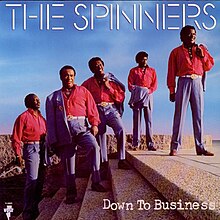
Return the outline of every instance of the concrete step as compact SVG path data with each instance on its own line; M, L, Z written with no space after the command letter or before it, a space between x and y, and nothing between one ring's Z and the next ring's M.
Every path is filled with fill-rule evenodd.
M176 155L175 157L168 156L167 152L161 151L154 152L148 151L127 151L127 159L133 167L137 169L168 201L168 208L176 210L184 216L188 220L220 220L220 190L219 192L220 177L211 173L206 170L198 168L194 165L195 161L189 165L189 160L183 162L185 157L178 156L182 158L179 162ZM194 152L189 154L193 162L193 158L201 158L205 161L210 160L214 160L218 159L214 157L192 156L196 154ZM167 208L167 204L158 203L157 206L163 209ZM113 181L115 181L115 177L113 177ZM136 188L135 193L136 195Z
M117 219L116 214L114 211L110 210L104 210L103 207L103 200L106 199L113 200L113 196L111 188L111 182L106 180L101 182L101 184L109 191L105 192L95 192L91 190L91 179L90 177L87 187L83 200L82 204L78 218L78 220L87 220L91 219L100 220L106 219L107 220L115 220Z
M60 188L53 197L53 198L46 197L42 199L42 200L39 204L39 208L40 214L37 219L38 220L43 220L47 219L47 220L51 219L51 218L56 211L59 206L65 195L65 188ZM22 216L22 212L20 215L15 218L15 220L23 220Z
M64 188L60 188L55 195L51 198L44 198L39 204L39 208L40 214L37 218L37 220L43 220L48 219L48 220L52 218L57 209L64 198L65 197L65 193L66 189Z
M76 178L77 192L79 201L80 202L69 205L65 204L65 202L66 188L60 188L55 195L51 198L47 197L43 198L41 202L39 204L39 208L40 214L37 218L36 220L75 220L79 217L78 216L83 199L88 182L88 178ZM23 220L22 216L22 212L16 219L17 220Z
M110 172L112 183L112 188L115 202L113 201L105 200L103 207L107 209L112 209L117 211L117 216L119 220L131 220L135 219L144 220L148 219L157 220L157 219L164 220L180 220L184 219L180 214L175 211L171 210L165 210L161 209L157 210L154 210L154 204L156 200L161 201L166 201L151 184L138 173L135 169L127 170L122 170L118 169L118 160L110 160Z
M60 205L51 219L52 220L74 220L78 219L79 212L81 207L84 196L87 186L88 182L88 178L76 178L77 192L77 196L78 202L77 202L73 204L65 204L65 200L64 198ZM64 195L65 197L65 192Z

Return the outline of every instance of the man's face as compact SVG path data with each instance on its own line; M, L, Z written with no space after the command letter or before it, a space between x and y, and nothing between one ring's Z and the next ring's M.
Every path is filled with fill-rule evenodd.
M94 73L98 76L103 76L104 74L104 67L103 63L99 60L95 62L93 67L94 69L93 68Z
M64 69L61 74L61 77L60 77L64 88L70 89L71 88L74 86L75 76L75 72L71 69Z
M182 40L183 44L187 46L193 46L191 45L195 44L196 38L196 31L194 29L190 29L183 35Z
M148 58L146 57L142 57L139 62L139 67L142 67L140 68L145 67L147 66L147 62Z
M40 107L40 99L36 96L34 95L30 101L30 107L34 110L38 110Z

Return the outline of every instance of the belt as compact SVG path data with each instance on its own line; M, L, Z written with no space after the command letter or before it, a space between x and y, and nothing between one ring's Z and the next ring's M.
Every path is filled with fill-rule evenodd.
M99 106L105 107L109 105L113 105L115 103L111 102L103 102L96 104Z
M67 118L68 122L69 121L76 119L85 119L87 117L83 116L76 116L68 115Z
M27 144L40 144L40 141L25 141L22 143Z
M202 78L202 76L200 75L195 74L192 74L188 75L184 75L180 77L184 77L193 79Z

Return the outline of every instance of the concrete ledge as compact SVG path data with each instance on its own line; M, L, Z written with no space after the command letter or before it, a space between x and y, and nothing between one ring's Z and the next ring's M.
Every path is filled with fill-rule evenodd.
M168 150L170 147L171 139L171 135L155 135L157 134L153 135L153 141L155 145L156 148L159 149ZM184 149L193 149L195 148L195 144L193 135L184 135L182 139L182 143L181 148ZM109 154L114 153L117 151L117 142L115 136L112 134L108 134L107 137L107 142L108 152ZM132 140L133 138L132 134L127 134L126 137L126 149L131 149L132 145ZM204 142L206 146L211 147L212 147L212 136L210 135L205 135L204 138ZM142 135L141 138L140 149L143 150L147 149L145 135Z
M14 152L11 146L11 135L7 134L9 135L0 135L0 173L2 173L3 172L5 167L11 162L12 162L15 156ZM153 135L153 140L155 144L155 146L159 149L169 149L171 139L171 135L161 135L157 134L159 135ZM113 134L108 134L107 137L107 141L108 153L115 153L117 150L117 143L116 139ZM194 140L193 136L189 135L185 135L187 136L183 136L182 144L182 148L184 148L189 149L194 148ZM206 135L205 134L204 139L206 146L212 146L212 136L210 135ZM132 145L132 134L127 134L126 148L129 149ZM140 149L144 150L145 148L146 150L146 142L145 137L146 136L142 135ZM56 165L59 161L60 160L56 157L55 156L53 160Z
M214 175L202 170L174 160L169 156L164 155L164 153L157 152L137 151L138 152L129 151L127 154L127 159L149 182L169 201L168 206L169 209L173 209L178 211L188 220L220 220L220 193L219 189L220 177ZM165 203L165 208L167 207Z
M111 207L117 210L117 215L119 220L128 220L137 219L144 220L148 219L173 220L181 220L184 218L180 214L175 211L171 210L164 210L162 209L158 210L154 210L154 204L156 200L159 200L165 202L165 199L157 192L155 188L153 188L149 182L140 175L137 171L133 169L129 170L121 170L117 168L118 160L110 160L110 169L112 184L112 188L115 201L111 201ZM106 201L106 207L110 206L109 201Z

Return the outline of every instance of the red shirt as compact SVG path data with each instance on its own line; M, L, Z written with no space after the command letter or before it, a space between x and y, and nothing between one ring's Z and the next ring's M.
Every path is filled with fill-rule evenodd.
M92 96L88 90L84 87L75 85L69 97L68 98L64 92L65 89L63 87L62 91L64 99L64 103L66 112L66 115L79 116L83 116L88 117L88 119L89 123L93 126L97 126L100 122L99 115L96 105Z
M115 102L115 101L120 103L124 101L125 96L125 92L120 88L120 86L115 83L111 81L109 82L111 87L110 90L105 87L107 86L103 85L99 85L95 77L92 77L87 80L83 82L82 86L83 86L88 89L91 93L94 99L97 104L103 102Z
M29 109L20 115L19 115L15 122L13 130L12 139L12 146L16 154L16 155L20 156L21 152L22 142L29 141L39 141L41 136L41 135L46 134L46 121L40 113L36 114L33 109Z
M204 72L208 71L212 68L214 64L214 60L207 50L203 45L200 45L200 46L204 53L204 58L200 58L200 57L196 55L196 47L192 47L192 55L193 57L191 61L190 59L188 49L182 45L178 47L174 49L173 49L170 55L168 64L167 85L170 91L170 93L174 93L176 85L175 78L177 76L191 75L192 74L203 75Z
M128 87L129 91L132 91L133 88L131 87L134 85L145 87L146 87L150 90L149 91L150 94L154 92L157 88L157 80L156 71L152 68L148 66L146 67L144 71L139 67L138 66L131 69L128 78Z

